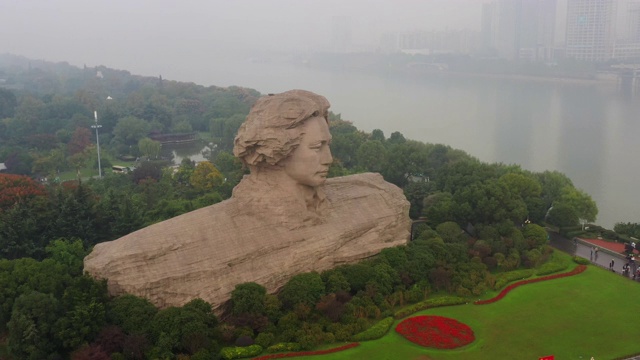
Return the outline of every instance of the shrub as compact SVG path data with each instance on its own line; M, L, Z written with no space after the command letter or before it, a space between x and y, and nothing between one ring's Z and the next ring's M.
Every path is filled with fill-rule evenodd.
M456 288L456 295L462 297L468 297L472 295L472 292L468 289L461 285Z
M566 261L561 258L556 256L557 257L552 257L549 261L545 263L537 270L536 275L541 276L559 272L564 270L570 265Z
M268 347L266 351L270 353L282 352L293 351L297 351L301 350L301 346L299 344L295 343L287 342L289 343L279 343Z
M253 359L254 360L266 360L283 358L292 357L298 357L314 355L321 355L333 353L350 349L359 346L359 343L353 343L345 345L339 347L322 350L310 351L306 351L291 353L274 354L261 356Z
M606 239L615 240L619 239L617 233L611 230L604 230L602 233L602 237Z
M526 269L524 270L520 270L512 271L500 274L496 276L496 280L493 289L497 290L505 286L509 283L516 280L521 280L530 277L534 274L534 269Z
M586 266L583 265L579 265L575 268L569 272L545 276L532 279L524 280L514 283L510 285L504 289L496 296L490 299L484 300L479 300L473 303L476 305L480 305L489 304L497 301L501 299L509 292L519 286L527 284L532 283L564 277L576 275L581 273L586 270Z
M245 347L226 347L222 348L220 354L223 359L227 360L243 358L249 357L253 357L259 355L263 350L262 346L256 345L252 345Z
M378 339L382 337L387 333L394 321L394 317L387 317L366 330L353 336L351 341L362 341L373 340Z
M572 258L575 263L582 265L588 265L591 263L588 259L577 256L573 256Z
M580 230L576 230L578 231L570 231L565 234L566 239L567 238L571 238L578 237L586 233L587 232Z
M394 314L395 319L400 319L419 311L428 309L429 308L445 306L458 305L467 303L467 299L459 297L446 296L444 297L434 298L425 300L407 307L398 311Z
M536 275L541 276L559 272L565 270L568 266L569 265L562 263L558 263L551 262L543 264L538 270L537 269Z
M267 348L273 343L275 339L275 335L269 332L259 333L255 340L255 343L263 347L263 348Z

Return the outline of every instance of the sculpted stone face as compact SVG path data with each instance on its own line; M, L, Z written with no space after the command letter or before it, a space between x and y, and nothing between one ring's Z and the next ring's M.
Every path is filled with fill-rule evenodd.
M285 173L298 184L313 187L321 186L326 180L330 164L332 163L332 158L329 146L331 141L331 137L326 120L322 117L314 117L305 121L301 126L301 130L303 134L301 141L299 145L288 158L281 162Z
M321 271L371 257L384 248L406 244L410 233L409 204L401 189L384 181L381 175L369 173L327 179L328 168L333 161L329 147L331 140L328 123L329 103L326 98L305 90L292 90L283 93L260 97L240 128L234 142L234 153L251 170L234 189L230 199L144 228L114 241L96 244L91 254L85 258L85 271L96 278L107 279L110 295L130 293L147 298L160 307L181 306L195 298L207 300L220 312L237 284L251 282L261 284L271 293L282 287L290 277L302 272Z

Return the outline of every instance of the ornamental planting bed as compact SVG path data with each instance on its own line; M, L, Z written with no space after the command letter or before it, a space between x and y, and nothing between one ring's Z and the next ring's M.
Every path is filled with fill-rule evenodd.
M397 325L395 329L398 333L410 341L414 343L425 347L441 349L454 349L468 344L474 341L475 337L472 329L467 325L450 318L438 316L423 315L409 318L404 320Z
M321 355L333 353L353 348L358 346L361 344L357 343L352 343L338 347L323 350L311 351L306 351L285 353L266 355L254 358L252 360L262 360L277 359L282 358L304 356L317 355Z
M515 288L522 285L543 281L548 280L571 276L579 274L586 270L586 265L579 265L570 272L545 276L533 279L523 280L512 284L503 289L498 295L490 299L484 300L479 300L473 303L476 305L489 304L495 302L501 299L509 292Z

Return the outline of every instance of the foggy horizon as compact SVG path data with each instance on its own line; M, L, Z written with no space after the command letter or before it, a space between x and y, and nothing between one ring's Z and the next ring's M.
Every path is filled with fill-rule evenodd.
M464 29L476 31L480 29L482 0L441 0L413 1L409 0L341 1L280 0L267 2L255 0L202 2L186 1L178 4L164 0L96 2L69 0L51 2L40 0L26 2L11 0L0 4L0 52L41 60L70 63L76 66L105 66L145 76L162 76L168 79L180 81L194 81L207 63L219 60L258 57L268 53L294 53L324 51L330 50L332 45L332 20L338 17L349 24L353 47L375 48L384 32L433 31ZM193 63L201 64L195 69Z

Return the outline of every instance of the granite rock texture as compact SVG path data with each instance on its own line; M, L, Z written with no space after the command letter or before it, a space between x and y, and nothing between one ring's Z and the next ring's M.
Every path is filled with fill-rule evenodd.
M85 271L96 278L107 279L109 292L113 295L129 293L146 298L159 307L180 306L195 298L200 298L209 302L217 309L226 301L237 284L248 282L255 282L264 286L268 292L275 292L293 275L303 272L324 270L370 257L385 248L405 244L410 236L409 204L400 188L383 180L380 174L366 173L328 179L322 188L323 216L306 216L295 210L295 199L288 196L286 188L279 188L277 184L252 184L250 174L238 185L231 199L144 228L114 241L97 244L84 261Z

